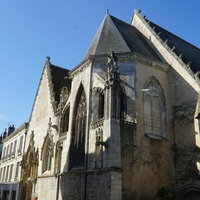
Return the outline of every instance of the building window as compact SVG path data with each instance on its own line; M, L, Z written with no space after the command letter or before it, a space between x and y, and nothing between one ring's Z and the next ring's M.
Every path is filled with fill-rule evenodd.
M116 84L113 86L112 93L112 102L111 117L113 118L120 119L122 120L126 118L126 103L127 105L126 101L127 101L124 88L122 84Z
M22 151L23 143L23 135L22 137L21 135L20 140L19 146L17 151L18 155L21 155Z
M9 144L7 147L7 152L6 156L8 159L9 155Z
M99 102L98 105L98 119L100 119L104 118L104 93L102 92L100 93L98 93Z
M9 176L9 181L11 181L13 172L13 164L11 164L11 166Z
M42 149L42 173L46 172L47 171L51 171L52 160L53 156L53 145L54 147L52 136L48 133L46 137L45 138Z
M67 110L66 110L64 115L62 119L62 131L61 132L63 133L68 131L69 127L69 117L70 107L68 107Z
M0 181L2 181L2 169L4 168L1 168L0 171Z
M146 83L143 89L142 88L143 94L143 111L144 131L145 135L151 137L149 138L158 139L166 138L166 103L164 94L162 89L158 81L153 77L151 77Z
M6 167L4 167L3 172L3 182L5 182L6 176Z
M17 162L16 165L15 178L17 180L19 176L19 174L20 162Z
M13 148L13 143L11 143L10 150L10 156L12 154Z
M86 118L87 114L86 107L86 96L82 84L78 91L75 103L74 114L75 117L74 118L72 134L72 138L70 148L70 162L69 167L70 169L76 167L83 167L85 155L85 142L86 122Z
M126 96L124 87L121 85L120 86L120 95L119 93L120 97L120 118L121 120L126 119L127 107Z
M2 156L3 154L2 161L5 161L6 157L6 148L8 147L4 147L3 149L3 153Z
M17 140L15 140L14 145L13 152L15 153L16 152Z
M5 180L8 181L9 170L9 166L7 166L6 172L6 176Z
M104 106L105 98L105 90L104 90L100 87L96 87L92 90L94 90L93 95L93 99L92 103L93 109L93 119L94 121L99 120L104 118L104 110L105 104Z

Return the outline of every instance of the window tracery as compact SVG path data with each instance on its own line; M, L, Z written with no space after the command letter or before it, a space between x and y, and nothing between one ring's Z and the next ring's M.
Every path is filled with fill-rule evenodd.
M73 123L72 137L70 149L71 149L70 158L70 162L69 167L70 169L76 167L83 167L84 163L85 153L85 142L86 122L87 111L86 108L87 104L86 101L86 97L84 89L82 85L81 85L78 91L75 103L74 114L75 117Z
M46 137L46 138L43 145L42 152L42 173L44 173L46 171L50 171L51 169L52 164L53 152L53 148L54 144L53 146L52 136L50 136L49 133Z
M160 84L159 83L155 77L151 77L146 83L144 87L146 87L145 88L141 90L145 93L143 93L143 109L144 129L144 133L151 138L158 139L162 139L160 138L166 137L166 103L164 94Z
M65 112L61 120L62 120L61 125L62 123L61 128L61 133L63 133L68 132L69 128L69 119L70 107L68 107Z
M44 173L46 171L51 171L52 163L52 159L54 155L54 148L53 135L51 133L51 119L49 119L49 129L48 129L46 137L44 138L44 142L42 148L41 154L42 166L42 173Z
M94 95L94 99L93 104L94 104L93 106L94 112L93 112L95 116L93 116L94 120L94 121L99 120L104 118L104 109L105 105L104 107L105 97L105 90L103 90L103 89L99 87L95 87L94 90L95 94ZM97 111L95 114L95 110Z

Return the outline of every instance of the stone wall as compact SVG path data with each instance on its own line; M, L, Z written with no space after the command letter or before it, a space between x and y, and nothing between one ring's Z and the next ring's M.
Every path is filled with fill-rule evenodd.
M45 176L47 177L43 176L45 177L38 177L37 179L36 194L38 195L38 199L42 199L46 200L51 199L56 199L57 182L57 179L53 176Z
M61 188L61 194L59 199L63 199L74 200L74 199L79 200L87 199L88 200L100 200L104 199L121 200L121 172L110 171L113 169L108 169L106 170L100 170L88 171L87 173L83 172L70 172L62 175L60 180Z

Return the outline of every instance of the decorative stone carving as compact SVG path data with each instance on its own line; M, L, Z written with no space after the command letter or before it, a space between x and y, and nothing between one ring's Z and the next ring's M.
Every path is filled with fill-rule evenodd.
M101 146L99 145L107 147L107 143L105 142L103 142L103 130L99 128L100 129L96 130L96 146Z
M19 199L28 199L35 190L35 186L37 181L37 175L38 171L39 157L38 149L39 148L35 149L34 144L35 144L34 137L34 133L32 130L30 137L29 145L27 151L27 152L23 157L21 164L22 168L22 173L19 191Z
M113 85L114 81L119 80L119 73L118 62L118 58L116 53L112 51L112 53L111 51L108 55L107 68L107 75L106 88L108 88Z
M104 120L105 119L100 119L91 123L91 128L93 129L103 126Z

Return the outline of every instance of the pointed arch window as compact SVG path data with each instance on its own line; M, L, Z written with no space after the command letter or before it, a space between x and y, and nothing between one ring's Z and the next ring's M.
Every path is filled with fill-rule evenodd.
M69 118L70 108L69 106L66 110L62 119L62 127L61 131L62 133L67 132L68 132L69 126Z
M105 94L104 96L105 91L106 90L104 90L100 87L96 87L94 88L93 101L93 119L94 121L99 120L104 118L104 110Z
M99 92L98 95L99 99L98 114L98 119L100 119L104 118L104 93L103 92Z
M120 85L120 95L119 93L120 97L120 119L122 120L126 118L127 110L127 102L125 101L127 101L125 93L125 89L124 89L123 85Z
M84 163L85 153L85 143L86 123L86 118L87 114L86 105L87 107L86 101L86 97L85 92L82 85L81 85L78 91L75 103L74 116L75 116L73 124L73 128L71 146L70 162L69 166L70 168L77 167L83 167Z
M46 171L51 171L52 162L53 154L53 143L52 138L50 134L48 134L45 138L42 149L42 157L41 155L42 163L42 173L44 173Z
M125 90L122 84L118 83L117 83L113 85L112 94L111 93L112 97L112 104L111 117L114 118L118 119L123 120L126 118L126 104L127 98L126 100Z
M152 78L148 79L144 87L143 92L143 111L144 131L145 135L151 137L149 138L159 139L166 138L166 102L164 94L161 86L158 81L155 77L150 77Z

